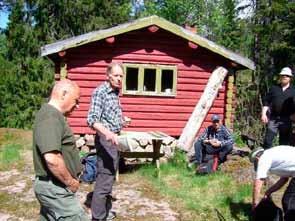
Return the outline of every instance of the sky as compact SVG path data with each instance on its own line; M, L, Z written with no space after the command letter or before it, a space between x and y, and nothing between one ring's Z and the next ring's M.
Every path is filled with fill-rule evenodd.
M8 12L2 11L0 11L0 28L4 28L2 29L6 28L8 20Z

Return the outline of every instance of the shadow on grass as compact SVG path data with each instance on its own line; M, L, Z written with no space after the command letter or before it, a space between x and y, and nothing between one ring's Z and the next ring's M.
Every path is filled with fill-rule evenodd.
M122 158L120 158L119 165L119 173L121 174L125 174L132 173L139 170L144 167L148 167L151 166L151 168L156 168L156 164L155 166L152 162L135 162L133 163L127 162Z
M229 201L229 203L230 211L233 219L238 221L241 220L241 216L247 217L249 221L253 220L252 219L251 212L251 204L249 203L237 202L233 202L231 198Z

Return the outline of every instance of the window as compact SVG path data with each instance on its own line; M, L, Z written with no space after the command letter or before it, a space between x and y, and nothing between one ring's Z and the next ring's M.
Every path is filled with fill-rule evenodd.
M127 67L126 70L126 88L128 88L128 90L135 91L139 90L138 89L138 68Z
M176 96L176 83L177 79L176 72L176 66L161 65L143 64L134 64L124 63L125 73L123 83L123 94L143 95L158 96Z

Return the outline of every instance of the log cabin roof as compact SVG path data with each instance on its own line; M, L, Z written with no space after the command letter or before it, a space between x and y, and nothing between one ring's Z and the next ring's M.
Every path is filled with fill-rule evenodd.
M255 65L253 61L219 45L193 32L182 27L172 23L160 17L156 16L151 16L136 20L110 28L91 32L63 40L58 41L54 43L45 45L46 46L41 47L41 56L45 56L52 55L65 50L87 44L93 42L112 37L117 35L151 26L156 26L167 31L172 33L197 45L207 49L226 58L235 63L239 64L240 68L238 69L247 69L255 70Z

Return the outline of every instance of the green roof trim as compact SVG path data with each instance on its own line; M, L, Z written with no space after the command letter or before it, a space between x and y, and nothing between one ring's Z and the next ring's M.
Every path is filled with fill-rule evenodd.
M172 23L160 17L156 16L147 17L123 24L107 29L95 31L84 34L50 44L41 47L41 56L45 56L76 47L89 43L107 38L113 36L140 29L153 25L155 25L163 29L183 38L209 50L226 58L243 66L252 70L255 70L255 65L253 61L227 49L205 38L182 27Z

